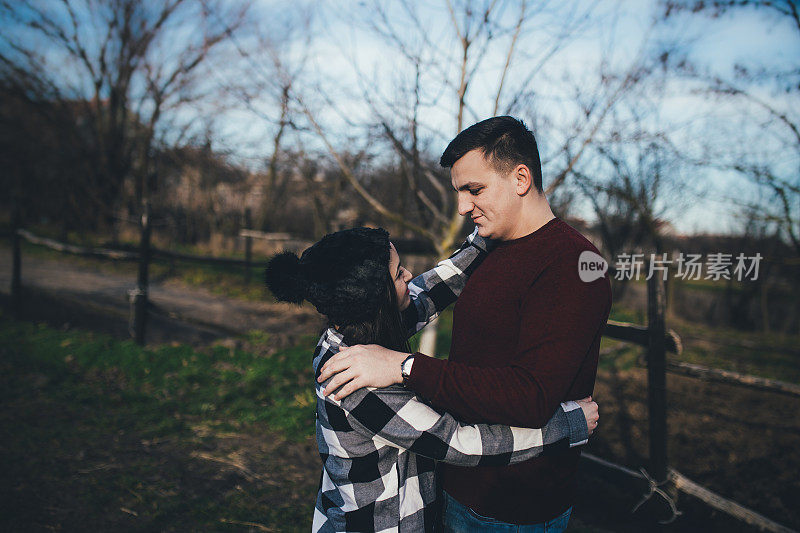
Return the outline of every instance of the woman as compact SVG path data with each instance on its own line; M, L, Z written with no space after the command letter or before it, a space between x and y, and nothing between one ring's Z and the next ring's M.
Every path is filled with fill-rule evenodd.
M589 400L564 403L543 429L527 429L498 425L460 423L448 414L434 410L402 386L358 390L340 401L323 393L327 382L317 383L317 441L324 468L313 521L313 531L430 531L437 521L435 460L467 466L502 465L523 461L547 451L585 443L596 422L597 405ZM330 234L304 252L300 258L290 252L273 257L266 270L266 283L277 299L297 303L307 299L329 320L329 328L323 333L314 354L313 367L317 378L322 365L342 347L355 344L378 344L397 350L410 351L406 340L457 298L467 278L488 253L487 242L474 233L454 255L412 281L411 273L401 266L398 254L383 229L357 228ZM441 290L443 279L448 290Z

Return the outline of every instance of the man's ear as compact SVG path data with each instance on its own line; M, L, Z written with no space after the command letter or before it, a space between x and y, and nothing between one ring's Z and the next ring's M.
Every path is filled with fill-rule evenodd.
M516 181L516 192L519 196L523 196L527 194L533 184L533 179L529 168L523 164L518 164L513 171L513 177Z

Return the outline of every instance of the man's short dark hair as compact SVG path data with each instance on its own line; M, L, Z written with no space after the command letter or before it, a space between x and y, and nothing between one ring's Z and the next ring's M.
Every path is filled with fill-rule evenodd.
M481 149L484 156L497 171L504 174L510 172L517 164L526 164L532 175L534 185L539 193L543 193L541 167L537 144L533 134L522 121L510 116L498 116L481 121L460 132L450 143L441 156L440 165L445 168L452 167L454 163L467 153L475 149Z

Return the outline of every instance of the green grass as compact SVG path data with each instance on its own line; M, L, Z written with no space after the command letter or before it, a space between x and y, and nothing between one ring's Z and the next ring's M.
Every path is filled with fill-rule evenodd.
M261 270L257 268L251 268L249 283L243 267L216 265L193 264L181 263L173 267L163 260L158 260L153 263L153 276L176 280L190 286L203 287L218 295L253 301L274 301L273 297L263 284Z
M624 322L635 324L645 325L647 320L645 313L624 308L617 305L613 305L609 316L609 320Z
M712 328L702 324L678 321L671 325L683 339L684 351L678 359L685 362L788 382L800 383L800 336L768 334L760 332L746 332L728 328Z
M19 322L0 314L0 431L13 437L0 442L0 468L12 493L0 507L0 527L42 523L42 509L72 509L86 521L88 530L243 530L250 521L283 531L308 530L317 479L316 465L303 476L283 471L294 464L282 454L299 446L311 446L314 424L313 377L310 364L316 337L307 336L289 349L273 351L270 334L254 331L237 341L240 348L218 345L200 349L178 344L148 348L91 332L58 330L44 325ZM796 339L711 329L697 324L672 325L687 339L682 360L795 382L800 381ZM259 442L263 438L288 442L263 455L265 463L256 465L257 479L233 477L219 464L195 458L210 449L215 457L237 457L218 452L228 435ZM642 348L605 338L601 346L600 369L623 370L636 367ZM447 310L441 315L436 355L447 356L451 339L452 311ZM642 324L642 317L628 310L614 308L612 319ZM67 525L47 510L49 523ZM138 513L135 518L121 508Z
M667 353L667 357L672 360L702 365L711 368L726 370L793 383L800 383L800 335L778 335L708 326L704 324L675 319L667 322L667 327L673 329L681 339L684 351L679 355ZM646 348L604 337L601 344L600 370L626 370L639 366L639 360ZM646 318L643 313L614 306L609 319L637 324L646 325Z
M101 376L105 379L113 378L118 384L122 396L136 400L156 401L161 409L187 417L209 421L264 422L294 440L302 439L312 434L314 425L314 400L311 358L316 341L316 337L306 336L296 347L270 354L263 353L269 345L269 335L255 331L243 339L252 351L216 346L199 351L185 345L164 345L154 348L143 348L130 341L120 341L104 335L81 331L60 331L44 325L13 321L4 317L0 319L0 345L5 346L17 368L26 371L38 372L56 379L71 373L81 376ZM152 421L147 420L142 429L150 430Z
M131 342L83 331L62 331L44 325L18 322L0 313L0 431L5 436L0 445L0 462L5 496L0 504L0 530L39 530L44 523L55 529L81 530L170 531L246 531L250 522L283 531L308 531L319 473L316 463L302 470L284 456L286 450L305 445L313 458L309 438L314 432L314 401L311 359L316 338L305 337L294 348L270 353L268 335L254 332L239 341L246 349L217 346L201 350L182 345L168 345L145 349ZM246 454L251 474L227 465Z

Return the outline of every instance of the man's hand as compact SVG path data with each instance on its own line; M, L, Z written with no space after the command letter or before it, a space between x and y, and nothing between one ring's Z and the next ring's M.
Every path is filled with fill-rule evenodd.
M402 383L401 364L409 354L388 349L381 346L373 345L357 345L343 349L327 361L323 366L317 381L321 383L334 376L323 392L325 397L341 387L333 398L338 401L359 389L365 387L385 387L395 384Z
M593 401L592 400L591 396L577 401L584 413L586 419L589 435L591 435L594 430L598 426L599 414L598 404Z

